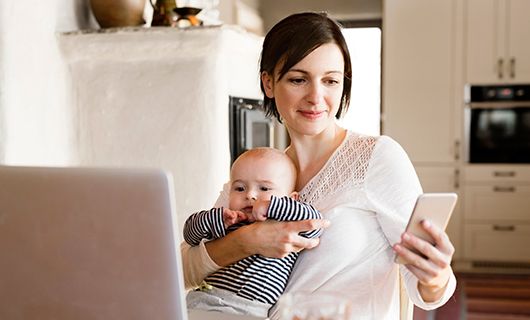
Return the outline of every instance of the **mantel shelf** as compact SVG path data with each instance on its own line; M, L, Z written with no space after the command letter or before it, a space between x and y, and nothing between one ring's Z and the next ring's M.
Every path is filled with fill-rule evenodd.
M221 25L217 26L192 27L188 28L154 27L149 28L143 27L112 28L106 29L72 31L58 34L58 39L60 50L68 62L83 61L126 61L149 60L171 60L203 56L226 51L232 51L247 50L249 46L254 48L256 44L261 42L263 38L248 32L236 25Z
M240 29L240 31L244 32L243 28L233 25L210 25L208 26L201 26L184 28L168 27L146 27L142 26L132 27L121 27L109 28L91 29L87 29L64 32L58 33L62 36L77 36L82 35L105 34L114 34L118 33L122 34L139 33L143 34L162 33L189 32L197 31L207 29L217 29L221 28Z

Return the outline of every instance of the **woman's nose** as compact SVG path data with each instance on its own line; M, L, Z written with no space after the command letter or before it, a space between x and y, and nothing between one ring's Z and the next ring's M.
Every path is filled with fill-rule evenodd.
M312 83L308 88L307 96L306 97L308 102L312 104L313 105L320 105L322 101L323 95L323 89L320 83Z

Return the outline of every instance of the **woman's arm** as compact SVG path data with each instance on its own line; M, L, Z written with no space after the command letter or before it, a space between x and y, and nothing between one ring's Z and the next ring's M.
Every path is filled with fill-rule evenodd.
M422 245L424 250L428 250L427 259L416 255L412 257L410 252L399 244L403 240L402 235L412 212L417 198L422 192L421 186L411 162L402 147L389 137L382 136L378 138L369 167L366 180L366 188L368 197L373 207L385 236L393 247L397 254L406 255L407 266L400 268L404 276L409 295L415 304L424 309L432 309L443 305L453 293L455 288L455 282L450 263L452 255L452 245L444 231L431 229L433 233L437 233L437 246L421 244L410 238L406 241L415 241L414 247Z
M402 241L394 246L394 250L403 260L407 269L411 271L418 279L418 289L420 294L425 302L436 302L442 298L447 287L450 283L452 272L450 265L451 260L454 252L454 248L447 235L444 231L427 221L423 221L421 226L435 239L435 246L409 233L402 234ZM405 243L421 252L426 258L419 256L401 244Z
M316 219L308 220L281 222L273 220L268 220L261 222L257 222L240 228L230 233L225 237L208 242L205 244L208 254L215 263L221 266L225 266L233 263L254 254L259 254L267 257L276 258L282 258L293 252L298 252L304 249L310 249L318 245L320 239L309 239L299 235L300 232L310 230L324 228L329 225L329 221Z
M324 228L329 225L329 221L315 219L289 222L267 221L254 223L240 228L219 239L207 242L203 241L198 246L192 247L185 242L181 243L181 251L185 282L185 287L189 289L199 286L205 277L221 268L254 254L260 254L267 257L280 258L291 252L296 252L314 247L319 244L319 239L310 239L299 236L299 232L313 229ZM225 185L214 207L228 206L228 184Z

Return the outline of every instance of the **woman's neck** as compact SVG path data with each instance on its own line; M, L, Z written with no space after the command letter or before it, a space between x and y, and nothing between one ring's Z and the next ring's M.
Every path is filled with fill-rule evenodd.
M293 132L289 132L291 140L291 144L286 151L287 155L293 160L298 170L298 175L296 189L299 191L320 171L334 152L340 145L344 139L347 131L336 124L317 135L300 135Z

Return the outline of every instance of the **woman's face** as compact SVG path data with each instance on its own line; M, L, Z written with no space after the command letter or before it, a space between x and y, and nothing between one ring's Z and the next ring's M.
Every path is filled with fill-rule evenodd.
M306 135L313 135L321 133L326 129L334 126L337 112L340 105L343 89L344 65L344 59L339 46L333 43L320 46L295 65L280 80L277 73L281 66L277 66L273 80L267 73L262 74L262 79L267 97L275 99L277 109L290 133L296 133Z

